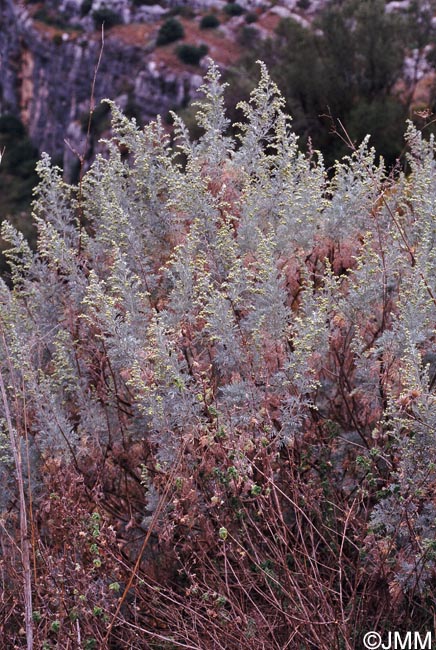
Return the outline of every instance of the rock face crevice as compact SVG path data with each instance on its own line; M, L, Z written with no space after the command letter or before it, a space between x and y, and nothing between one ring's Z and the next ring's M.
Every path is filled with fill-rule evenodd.
M0 10L0 114L11 113L19 117L25 125L32 140L40 151L46 151L59 164L63 165L66 178L71 179L78 160L72 149L83 153L87 117L90 106L92 84L101 48L101 38L98 32L67 31L59 38L59 31L32 20L25 8L10 0L2 0ZM201 76L186 70L175 71L152 60L150 44L130 44L109 31L105 37L103 52L95 83L94 101L97 107L101 99L108 97L118 102L124 110L129 102L134 104L135 114L144 123L169 110L187 104L201 82ZM90 142L91 149L96 143Z

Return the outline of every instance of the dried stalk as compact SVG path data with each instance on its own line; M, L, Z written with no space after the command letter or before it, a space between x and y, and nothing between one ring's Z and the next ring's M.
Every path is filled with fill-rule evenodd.
M27 646L27 650L33 650L32 600L31 566L27 514L27 510L24 485L22 459L20 445L17 433L12 423L7 394L2 373L0 368L0 387L5 417L9 434L10 444L16 469L16 473L19 496L20 512L20 533L21 555L23 570L24 603L25 619L25 626Z

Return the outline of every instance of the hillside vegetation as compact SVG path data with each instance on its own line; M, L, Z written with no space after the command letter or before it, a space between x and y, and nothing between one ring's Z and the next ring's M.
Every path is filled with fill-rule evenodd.
M67 185L45 154L38 164L39 183L33 208L39 235L36 254L9 223L2 224L14 288L0 284L1 542L0 634L7 648L134 648L215 650L358 649L367 631L429 631L433 625L436 551L435 338L436 308L435 147L410 122L406 130L410 175L389 176L366 139L337 164L330 178L319 153L301 154L282 96L263 65L249 101L240 106L245 121L229 134L219 71L211 62L196 109L201 137L192 142L181 119L175 116L177 152L159 121L140 128L111 103L113 134L106 157L98 156L78 187Z
M33 230L28 215L34 178L34 152L25 149L26 131L36 150L48 152L54 162L62 167L65 180L76 183L79 173L78 157L85 156L87 166L102 149L98 142L102 134L109 136L108 110L96 108L87 137L91 87L95 106L107 95L119 102L127 116L135 116L141 126L161 113L170 130L169 108L180 111L189 128L195 128L195 122L187 107L207 66L206 53L219 64L231 85L226 101L232 121L244 119L233 109L240 99L246 100L256 83L256 59L265 60L273 80L280 86L302 148L322 151L328 169L347 152L348 136L356 145L370 132L371 142L389 167L404 163L404 124L407 117L433 131L436 0L387 3L383 0L333 0L269 2L251 8L246 2L215 5L213 0L173 7L121 0L110 4L75 0L11 3L0 9L6 27L0 35L0 56L4 81L0 89L0 151L6 145L5 165L0 168L0 184L3 200L0 206L0 219L11 218L27 235ZM103 19L105 31L103 53L99 52ZM21 118L23 134L17 137L15 121ZM94 76L100 53L101 59L95 80ZM13 155L12 167L6 159Z

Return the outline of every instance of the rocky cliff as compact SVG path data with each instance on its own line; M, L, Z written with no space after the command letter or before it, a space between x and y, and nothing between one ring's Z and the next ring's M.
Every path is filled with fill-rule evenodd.
M210 56L224 67L231 65L240 57L239 35L248 24L263 37L270 35L282 17L290 17L308 27L313 16L327 4L328 0L237 0L254 21L226 12L225 0L160 0L158 4L152 4L153 0L49 0L42 2L31 0L0 0L0 115L11 113L20 118L39 151L47 151L64 169L66 178L73 179L78 157L74 151L83 153L93 80L95 75L95 107L104 96L113 99L129 114L144 122L186 105L201 82L202 66L181 64L174 52L174 44L156 48L156 36L168 12L176 5L185 9L177 17L184 27L186 43L207 45ZM212 12L219 16L219 29L200 29L201 17ZM109 12L107 18L115 18L114 25L105 28L104 46L102 51L102 35L96 16ZM91 155L104 128L104 112L95 115L102 119L89 144L87 155ZM385 9L398 10L397 4L409 4L390 2ZM101 61L96 75L97 64L101 52Z
M1 7L0 52L0 114L11 113L19 116L39 149L46 151L65 168L67 176L71 176L76 157L71 149L82 150L90 101L92 83L102 45L100 31L84 31L72 28L64 31L31 18L26 8L9 0L2 0ZM115 99L125 110L130 104L142 121L153 119L156 115L181 106L187 102L201 81L198 71L176 69L156 63L151 55L153 46L147 38L153 30L147 25L134 34L123 33L123 26L106 34L101 61L95 81L95 105L104 97Z
M176 6L183 11L178 18L185 27L185 43L206 44L211 57L225 67L239 58L238 35L246 24L243 16L234 16L224 11L227 0L159 0L157 5L151 0L47 0L43 2L32 0L0 0L0 115L10 113L21 118L38 150L46 151L64 168L67 178L72 176L77 157L71 150L83 151L92 84L101 48L101 32L95 18L102 12L109 13L105 20L115 18L116 25L105 29L104 48L95 82L95 106L104 96L113 99L144 122L186 105L201 82L202 68L194 65L181 65L174 53L174 45L156 49L156 35L169 10ZM303 22L325 5L327 0L279 0L239 0L239 4L257 20L254 28L263 36L270 34L282 16L291 16ZM219 30L200 30L200 18L211 11L220 16Z

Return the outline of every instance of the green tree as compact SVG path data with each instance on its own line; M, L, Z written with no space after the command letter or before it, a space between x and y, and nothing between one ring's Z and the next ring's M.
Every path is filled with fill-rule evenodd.
M377 150L391 165L402 150L402 135L408 107L395 93L395 86L401 77L410 22L403 16L386 12L383 0L347 0L341 3L331 5L324 11L311 29L304 28L291 19L285 19L280 22L274 38L255 44L253 55L245 58L243 64L250 75L256 58L264 60L282 89L297 132L307 141L310 136L316 148L321 148L330 164L346 152L346 146L336 132L344 126L351 140L358 142L366 133L371 133ZM386 129L389 124L389 135L394 140L388 140ZM395 124L390 125L390 120L395 120Z
M390 94L395 84L401 77L406 44L404 40L404 20L396 14L385 12L385 0L350 0L341 9L327 12L321 17L320 26L325 34L327 60L333 65L333 77L329 83L333 83L337 75L341 75L344 82L350 82L358 95L368 100ZM338 20L332 23L336 15ZM345 78L344 73L350 75Z

